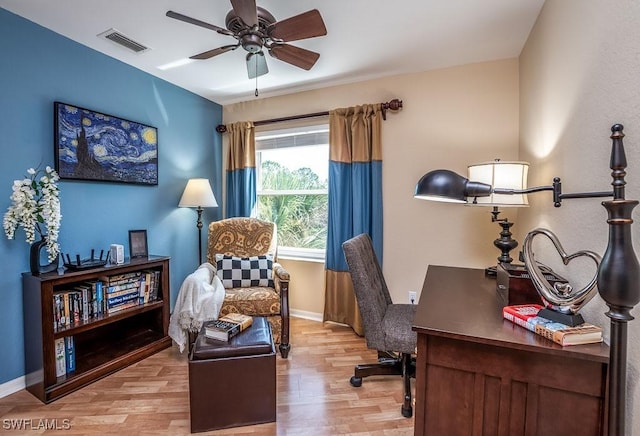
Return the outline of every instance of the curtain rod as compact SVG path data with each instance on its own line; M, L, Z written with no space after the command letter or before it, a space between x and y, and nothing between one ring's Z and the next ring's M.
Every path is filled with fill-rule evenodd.
M329 116L329 111L323 111L325 112L320 112L277 118L253 122L254 126L257 126L275 123L287 121L302 119L324 116ZM383 120L386 120L386 110L391 110L395 111L400 109L404 106L402 100L397 99L393 99L390 101L381 103ZM227 132L226 125L221 124L216 127L216 131L219 133L223 133Z

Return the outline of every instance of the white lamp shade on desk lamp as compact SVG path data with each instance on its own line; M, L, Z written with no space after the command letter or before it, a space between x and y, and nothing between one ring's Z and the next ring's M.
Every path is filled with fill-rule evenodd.
M527 188L527 180L529 164L526 162L494 160L496 161L477 164L468 166L468 179L475 182L485 183L495 187L517 190L523 190ZM528 201L527 194L517 194L509 195L492 193L491 195L482 197L469 197L467 201L469 205L486 206L513 207L524 207L528 206Z
M497 262L504 265L513 262L509 252L519 245L517 241L511 238L512 234L510 230L514 223L505 218L499 219L499 207L524 207L528 206L527 194L522 193L506 194L498 194L491 192L489 196L467 197L467 205L492 207L492 222L498 222L502 229L499 239L494 240L494 245L502 252ZM504 161L497 159L492 162L482 163L468 166L468 176L470 181L484 183L496 187L518 191L527 189L528 162ZM493 275L495 268L492 266L486 269L487 274Z

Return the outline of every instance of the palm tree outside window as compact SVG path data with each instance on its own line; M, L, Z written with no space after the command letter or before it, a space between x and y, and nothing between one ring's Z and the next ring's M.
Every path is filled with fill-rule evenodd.
M329 146L329 129L327 124L268 131L256 132L257 203L255 215L259 218L277 223L279 255L313 259L324 259L327 235Z

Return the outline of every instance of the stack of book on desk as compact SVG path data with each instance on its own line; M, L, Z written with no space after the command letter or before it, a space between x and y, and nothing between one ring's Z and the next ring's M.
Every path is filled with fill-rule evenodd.
M569 326L537 316L538 312L542 309L542 306L536 304L509 305L503 308L503 317L508 320L529 330L534 332L563 346L603 342L602 328L589 323L584 323L574 327Z

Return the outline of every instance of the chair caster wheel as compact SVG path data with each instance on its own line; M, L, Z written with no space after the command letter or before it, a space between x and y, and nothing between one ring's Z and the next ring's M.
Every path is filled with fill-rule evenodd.
M401 406L401 411L402 415L406 418L411 418L413 413L412 408L412 407L405 408L404 405L402 408Z
M360 387L362 384L362 378L360 377L352 376L350 379L350 384L354 387Z

